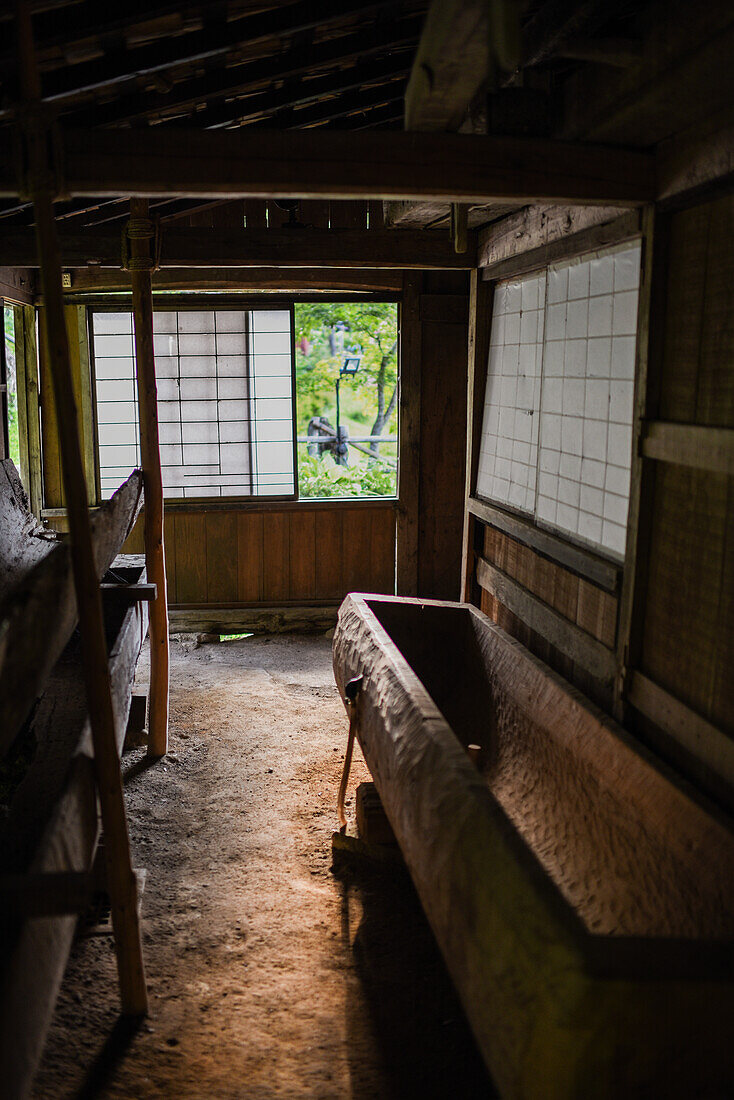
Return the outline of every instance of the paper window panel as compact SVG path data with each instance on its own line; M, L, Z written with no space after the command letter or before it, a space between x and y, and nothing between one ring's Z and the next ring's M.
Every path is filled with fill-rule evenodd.
M640 248L636 243L549 267L547 278L547 304L540 411L539 468L536 520L618 558L624 556L629 489Z
M544 325L545 273L500 284L495 290L484 414L478 467L477 494L531 514L535 506L537 469L538 413Z
M291 364L291 311L196 310L155 312L153 321L158 385L158 408L164 494L167 498L253 495L261 492L291 494L294 490ZM132 314L126 311L93 314L94 345L101 494L107 499L140 461Z

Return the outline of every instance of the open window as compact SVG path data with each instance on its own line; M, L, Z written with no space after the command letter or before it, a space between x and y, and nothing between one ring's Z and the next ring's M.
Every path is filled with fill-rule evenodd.
M298 467L299 495L303 498L397 496L398 434L398 306L390 302L297 302L294 308L296 384L298 423Z
M389 302L292 302L267 308L242 309L231 305L187 304L179 300L174 304L156 303L154 328L161 455L165 496L173 499L326 498L394 497L397 492L398 306ZM140 461L133 315L129 308L106 305L90 308L90 343L94 379L100 498L107 499Z

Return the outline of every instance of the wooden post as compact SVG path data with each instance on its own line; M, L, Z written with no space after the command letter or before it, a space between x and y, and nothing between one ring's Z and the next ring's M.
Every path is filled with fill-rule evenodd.
M471 274L470 283L467 394L467 440L465 486L465 510L459 599L470 603L474 594L474 534L475 520L468 508L469 499L475 490L480 446L487 374L492 311L493 285L482 280L482 271L474 269Z
M127 231L130 244L130 266L133 300L137 381L139 410L141 454L145 493L144 518L144 538L147 578L158 587L156 599L150 606L150 690L148 752L149 756L160 757L166 753L168 745L169 673L169 643L164 538L164 508L160 451L153 335L152 276L155 262L149 243L156 233L150 220L148 199L132 198L130 202L130 218Z
M399 426L400 436L399 495L400 499L397 526L397 594L413 596L418 594L420 500L419 472L421 428L421 341L420 300L423 280L422 273L411 273L405 276L401 313L400 346L400 409Z
M644 457L641 444L647 421L657 416L660 357L664 332L667 277L667 234L659 229L668 220L657 213L654 206L647 206L643 213L642 263L638 312L635 372L631 477L624 567L619 605L617 640L617 675L614 686L613 711L615 718L622 723L627 719L627 701L633 674L639 667L646 592L656 470L655 463Z
M76 408L74 400L61 277L61 260L53 208L53 173L48 157L49 133L40 106L41 90L33 39L30 9L27 1L19 0L16 6L22 93L27 109L26 142L29 189L34 207L43 296L46 310L48 345L57 415L63 479L69 525L72 563L82 645L83 668L94 750L94 763L107 856L108 879L123 1014L144 1015L149 1011L137 903L137 884L132 868L115 729L101 598L92 543Z

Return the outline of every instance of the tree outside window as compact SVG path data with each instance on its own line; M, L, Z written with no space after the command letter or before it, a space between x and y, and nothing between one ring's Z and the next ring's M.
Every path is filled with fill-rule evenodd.
M381 302L320 302L295 304L295 330L299 497L342 497L395 496L397 491L398 425L398 327L397 304ZM339 423L337 427L337 389L339 394ZM353 373L346 373L347 359Z

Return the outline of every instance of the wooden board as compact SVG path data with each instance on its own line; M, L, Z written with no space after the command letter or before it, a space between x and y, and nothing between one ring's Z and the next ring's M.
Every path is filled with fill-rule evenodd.
M434 598L452 598L457 594L461 572L463 513L463 495L465 479L467 412L467 359L468 329L466 317L458 323L430 321L422 324L421 435L419 536L417 594ZM466 297L462 297L466 309Z
M16 1098L27 1095L41 1052L76 926L77 915L22 919L2 903L2 875L9 872L47 874L90 871L99 834L91 740L77 643L71 643L50 679L34 718L32 730L37 743L33 766L13 796L8 817L3 820L0 847L0 914L4 936L4 949L0 967L0 1058L3 1068L3 1095ZM139 604L113 614L116 621L109 657L117 752L122 751L135 667L147 626L147 605ZM144 577L144 563L141 559L137 572Z
M488 76L490 61L490 8L481 0L433 0L429 8L416 52L405 98L405 129L411 131L457 131L464 120L470 104Z
M174 609L236 608L262 604L294 605L321 604L342 599L349 590L364 587L387 592L394 592L396 507L392 501L262 503L187 510L177 506L166 511L166 541L169 578L169 602ZM133 539L125 548L133 551L139 547Z
M4 465L0 490L14 516L12 527L18 535L13 587L5 591L0 602L0 620L3 640L0 655L0 755L9 747L76 624L76 608L68 543L45 541L34 520L29 518L18 482L12 478L11 465ZM100 578L118 552L134 522L142 501L142 475L137 470L113 496L92 517L91 525L97 573ZM46 553L38 554L39 541Z

